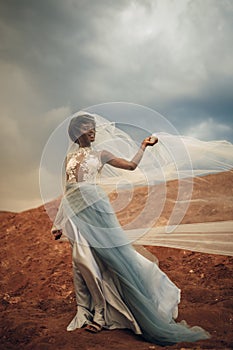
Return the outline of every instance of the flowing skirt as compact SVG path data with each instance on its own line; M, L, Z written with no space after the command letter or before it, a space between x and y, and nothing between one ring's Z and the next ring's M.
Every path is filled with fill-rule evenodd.
M209 338L209 334L199 326L188 327L185 322L176 323L174 319L177 314L177 306L180 300L180 291L168 277L156 264L146 259L137 253L126 236L119 223L104 191L98 186L86 183L81 185L76 183L68 185L62 201L61 208L56 225L64 227L69 222L72 227L73 237L69 237L73 248L73 264L76 269L76 276L81 274L85 281L85 285L89 290L95 286L94 291L91 295L88 312L88 305L78 304L80 310L67 329L70 330L80 327L93 318L91 311L95 309L94 321L98 322L107 328L131 328L136 334L141 334L147 340L162 345L167 345L187 341L191 342ZM78 278L75 282L78 290L82 281ZM79 293L77 299L81 298Z

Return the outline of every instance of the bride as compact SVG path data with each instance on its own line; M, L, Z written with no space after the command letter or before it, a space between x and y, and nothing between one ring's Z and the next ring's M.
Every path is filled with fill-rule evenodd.
M95 118L90 114L84 113L71 119L68 132L71 139L77 146L76 150L69 153L66 159L66 188L52 229L55 239L59 239L64 232L71 242L75 292L77 301L77 314L66 329L70 331L82 327L91 332L97 332L103 329L126 328L130 329L137 334L141 334L146 340L162 345L166 345L186 341L195 341L209 338L209 334L199 326L190 327L186 325L185 320L178 324L175 320L178 314L178 304L180 300L180 291L158 266L141 255L134 249L118 221L106 194L98 184L98 177L105 164L118 168L128 170L135 170L142 158L146 148L153 146L158 142L158 137L148 137L143 140L139 149L131 161L116 156L107 150L97 151L92 148L92 144L95 140L96 130Z

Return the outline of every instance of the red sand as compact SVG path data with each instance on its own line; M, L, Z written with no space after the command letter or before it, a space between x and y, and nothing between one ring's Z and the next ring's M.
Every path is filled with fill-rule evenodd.
M98 334L91 334L82 329L71 332L66 332L66 326L76 313L75 299L73 287L71 260L69 244L65 242L54 241L50 234L51 224L43 207L18 213L1 212L1 272L1 327L0 349L41 350L73 349L96 350L104 349L120 350L133 349L138 350L161 349L159 346L146 342L140 337L127 330L103 331ZM204 254L168 248L156 247L147 248L159 257L160 266L168 275L182 290L182 298L179 310L179 320L184 319L191 325L201 325L212 334L212 339L195 343L182 343L162 349L232 349L233 345L232 325L233 321L233 286L232 279L233 257ZM208 181L197 180L192 198L207 197L208 203L192 203L182 223L209 221L233 220L233 202L232 173L231 172L205 177ZM137 204L146 198L145 189L138 189L136 205L127 209L127 215L119 212L119 218L122 223L137 212ZM159 224L165 223L171 209L168 201L160 218ZM171 181L168 185L169 198L174 198L176 191L176 183Z

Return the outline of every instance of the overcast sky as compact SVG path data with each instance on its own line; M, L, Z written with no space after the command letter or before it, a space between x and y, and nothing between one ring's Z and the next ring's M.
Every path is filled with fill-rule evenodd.
M195 136L204 140L223 139L233 142L233 0L227 0L102 0L0 0L0 56L1 164L1 210L20 211L40 204L38 169L43 148L51 132L66 118L72 113L96 104L113 101L122 101L140 104L154 109L163 115L183 134Z

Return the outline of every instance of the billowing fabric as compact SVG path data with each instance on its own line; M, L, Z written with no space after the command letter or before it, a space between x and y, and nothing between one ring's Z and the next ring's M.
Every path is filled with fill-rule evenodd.
M64 227L69 221L75 228L76 236L68 238L75 244L76 254L80 258L81 253L76 250L78 246L88 250L88 254L84 255L87 259L82 277L94 276L95 280L94 284L95 292L99 297L94 297L97 302L103 297L104 303L100 301L97 310L97 319L103 319L99 323L108 328L129 328L143 336L146 340L163 345L186 341L196 341L200 339L206 339L210 336L201 328L197 326L190 328L184 323L177 323L173 320L177 313L177 307L180 297L180 291L160 269L157 265L141 257L131 246L114 213L107 196L101 188L92 183L86 182L82 183L67 183L66 192L63 198L56 224L57 226ZM81 306L79 315L79 311L67 329L72 330L90 321L94 317L91 310L96 308L91 306L88 314L88 307ZM83 238L82 243L78 235L78 230ZM87 258L91 251L93 257Z
M128 225L127 230L138 230L139 237L152 227L154 227L161 217L163 208L168 198L168 194L166 182L170 180L177 180L177 194L164 231L169 234L169 243L161 240L155 244L162 246L189 249L195 251L228 255L233 253L226 244L226 237L223 230L217 235L212 235L207 245L202 231L191 232L180 242L173 233L177 227L181 224L190 204L206 201L205 193L195 191L195 197L192 197L194 181L198 176L200 181L207 182L212 181L210 177L201 178L202 175L220 173L224 171L233 171L233 145L226 141L202 141L192 137L181 136L176 133L172 134L165 132L160 128L157 134L159 141L154 147L147 147L142 160L136 170L131 172L106 165L101 170L100 176L96 179L106 191L111 192L115 190L127 190L133 193L136 186L146 187L150 195L145 202L144 212L148 213L149 219L146 223L140 213L139 217ZM54 204L51 200L59 197L63 188L63 170L64 160L67 156L67 142L61 142L61 130L63 134L65 125L50 137L50 139L44 151L40 167L40 188L45 208L52 222L54 221L54 214L59 204ZM137 129L133 128L133 132L128 133L127 124L114 123L96 114L80 111L73 116L89 115L94 118L96 126L96 138L92 145L96 151L108 150L116 156L131 159L135 154L142 139L137 133ZM162 192L158 202L153 206L153 195L154 187L158 183ZM127 198L123 204L120 198L112 204L117 211L127 206ZM68 146L69 151L78 152L78 146L75 142ZM156 130L156 120L150 126L152 131ZM77 179L73 178L71 163L70 178L75 183ZM55 142L59 143L59 151L53 146ZM222 193L216 193L216 197L221 197ZM221 209L224 215L225 206ZM149 242L146 244L153 244L153 241Z
M93 253L84 237L80 233L72 222L70 220L66 226L66 231L69 235L72 251L72 257L74 281L77 304L77 313L66 329L70 331L74 330L92 322L93 321L107 329L124 328L128 328L137 334L141 334L140 328L126 304L122 301L120 284L117 277L113 275L106 265L97 258L96 255L94 259Z

